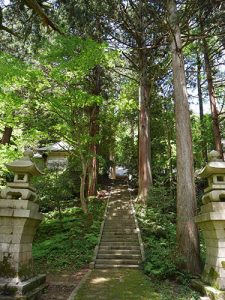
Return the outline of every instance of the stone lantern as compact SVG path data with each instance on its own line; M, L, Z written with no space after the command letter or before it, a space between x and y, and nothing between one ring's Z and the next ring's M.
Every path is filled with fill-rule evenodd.
M207 179L208 185L204 191L204 195L202 199L203 204L201 207L201 212L196 218L196 222L202 230L206 247L206 260L204 270L202 276L203 281L213 287L220 290L225 290L225 162L220 159L220 155L216 150L209 153L209 162L200 174L201 178Z
M36 192L30 183L32 176L39 175L43 175L40 171L30 159L34 154L29 150L24 152L24 157L6 165L9 171L15 173L13 183L7 183L7 187L1 191L0 200L0 299L36 299L41 290L45 287L45 275L35 275L32 262L32 243L37 228L43 217L39 211L39 205L35 203L36 197ZM8 297L11 293L11 298L6 298Z

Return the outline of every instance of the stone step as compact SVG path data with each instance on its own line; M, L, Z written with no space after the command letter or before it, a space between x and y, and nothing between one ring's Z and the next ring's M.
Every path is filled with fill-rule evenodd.
M101 252L97 255L97 259L104 259L113 260L111 259L119 260L117 259L122 260L136 260L140 261L141 259L141 258L140 254L113 254L109 253L103 254Z
M124 232L125 231L133 230L136 229L136 226L134 222L126 223L120 222L116 222L112 224L109 223L109 221L106 221L104 225L104 229L107 228L107 230L111 231L115 231L115 230Z
M135 250L127 249L119 249L103 248L99 248L98 254L106 254L121 255L125 255L129 254L140 255L140 249L133 249Z
M110 218L108 217L117 219L121 218L124 219L128 219L133 218L133 215L131 213L127 212L122 212L124 213L118 212L110 212L106 213L107 218Z
M106 250L124 250L131 251L129 250L135 251L139 250L140 252L140 247L137 243L133 245L129 244L131 245L125 244L126 245L120 244L120 246L117 242L116 246L113 242L112 245L107 245L111 243L104 243L104 244L102 243L99 248L99 251Z
M128 237L136 239L138 238L138 234L134 232L134 233L119 232L109 231L104 231L102 237L107 237L105 236L110 237L119 238L123 237L127 238Z
M104 225L103 232L100 243L97 256L95 263L95 268L139 268L139 264L141 261L141 253L140 248L134 215L129 197L123 200L121 199L118 200L118 193L113 195L113 193L109 202ZM121 198L123 197L123 194L120 194Z
M129 265L121 264L123 265L117 264L106 264L108 265L96 263L95 266L95 268L100 269L116 268L139 268L139 265L137 264L127 264Z
M134 240L138 238L138 237L137 233L125 233L109 232L107 231L106 233L104 230L102 237L103 238L107 237L110 238L133 238Z
M123 219L122 217L120 218L107 218L106 217L105 222L119 225L124 224L135 224L134 218L133 217L128 219Z
M105 226L116 227L123 228L123 226L136 226L135 223L135 221L133 220L128 221L120 220L105 220Z
M118 219L123 220L130 220L134 218L135 217L131 215L127 215L123 216L125 215L121 215L115 214L116 215L108 214L107 213L106 220L120 220Z
M120 238L131 238L136 239L138 238L138 234L136 233L129 233L123 232L125 233L119 233L114 231L110 231L106 230L108 231L103 231L102 237Z
M139 246L139 245L138 241L121 241L123 242L119 241L120 242L116 241L117 242L113 241L115 242L109 241L101 241L101 246L116 246L114 247L122 246Z
M136 228L137 227L133 224L134 225L120 225L122 226L117 225L111 226L107 224L105 224L103 232L104 231L106 232L111 231L116 232L122 229L120 228L123 228L123 230L135 230Z
M140 259L98 259L97 257L96 262L96 264L113 265L139 265L140 261Z
M118 237L102 237L101 242L134 242L138 243L138 239L131 238L127 237L123 237L119 238L120 237L116 238Z
M132 217L133 218L128 218L118 217L120 218L114 217L109 217L105 218L105 220L106 222L110 222L119 224L124 223L134 223L134 218Z
M130 234L136 234L138 233L136 229L125 228L123 229L119 228L121 229L109 229L111 228L107 229L107 231L105 228L104 233L106 233L118 235L125 234L123 235Z

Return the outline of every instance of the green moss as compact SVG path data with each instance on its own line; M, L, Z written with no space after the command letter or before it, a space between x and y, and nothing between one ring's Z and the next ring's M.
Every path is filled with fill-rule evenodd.
M21 266L18 273L19 278L23 281L23 280L27 280L35 275L34 268L33 269L33 264L32 259L30 262Z
M7 285L5 285L2 287L0 287L0 295L5 296L12 296L16 293L17 289L15 287L11 287L6 284Z
M209 274L208 274L210 282L213 281L217 280L217 279L219 276L218 271L217 273L213 267L211 267Z
M141 270L129 269L122 269L118 270L114 269L109 269L107 270L93 270L90 276L78 292L74 299L75 300L102 299L113 300L117 299L136 300L177 300L198 299L197 294L186 287L178 285L172 284L168 281L151 281Z
M10 255L3 257L3 260L4 261L0 262L0 277L7 278L14 277L16 274L16 272L12 267L9 260L10 260Z
M225 269L225 261L222 261L221 263L223 268Z
M212 267L211 267L209 272L203 271L202 275L202 279L207 283L214 287L214 288L218 288L217 280L219 276L219 273Z

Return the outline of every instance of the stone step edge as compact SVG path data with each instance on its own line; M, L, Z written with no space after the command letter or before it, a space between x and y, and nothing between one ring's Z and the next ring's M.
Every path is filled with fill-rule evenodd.
M98 254L97 256L97 260L100 259L107 260L105 259L110 260L132 260L137 261L135 260L140 261L141 259L141 255L139 254L134 256L130 255L118 254L120 255L115 254L117 255L109 254Z
M95 268L103 269L114 268L140 268L140 266L138 265L124 265L126 264L122 265L118 264L117 265L111 264L113 265L108 265L100 264L96 263L95 266Z

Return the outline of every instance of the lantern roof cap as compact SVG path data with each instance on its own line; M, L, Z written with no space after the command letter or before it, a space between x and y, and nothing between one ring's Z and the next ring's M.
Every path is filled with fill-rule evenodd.
M217 174L225 174L225 163L220 157L220 155L218 151L212 150L208 155L209 162L208 163L201 171L199 175L202 178L206 178L212 175Z
M29 149L28 149L24 151L24 157L20 159L18 159L10 163L6 163L6 166L8 170L14 173L20 173L34 175L38 176L39 175L43 175L43 174L37 167L31 159L33 156L33 151Z

